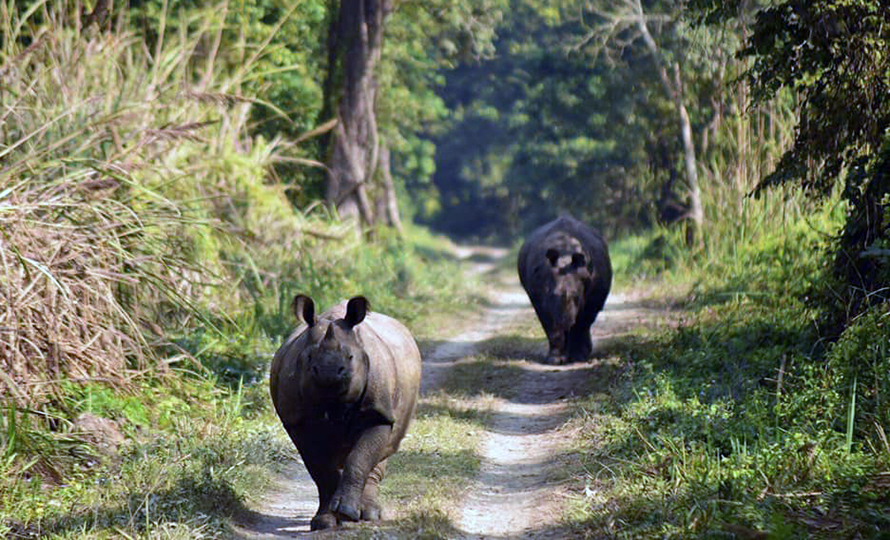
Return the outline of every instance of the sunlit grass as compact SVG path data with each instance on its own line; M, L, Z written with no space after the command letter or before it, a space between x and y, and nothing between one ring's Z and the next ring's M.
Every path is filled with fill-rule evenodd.
M265 380L268 362L281 339L296 325L289 305L296 292L314 294L325 308L349 295L366 294L375 308L421 329L429 311L465 309L471 298L445 240L410 228L407 240L383 230L372 244L319 208L304 214L293 207L270 169L296 147L249 133L250 107L265 106L256 96L238 95L239 77L250 76L250 62L230 74L204 49L224 28L220 6L180 13L158 12L161 25L149 39L129 28L125 16L102 28L78 26L79 1L33 2L33 11L6 1L0 7L0 105L0 401L0 536L32 535L65 538L210 538L226 534L229 518L240 511L245 494L260 489L269 470L293 451L270 408ZM102 419L119 431L107 456L76 424L83 413ZM269 52L259 43L252 51L254 60Z
M33 535L63 538L104 538L121 534L158 537L170 534L215 537L229 530L228 517L242 510L244 494L262 489L268 480L268 471L292 457L292 447L266 404L261 411L250 412L243 406L252 399L246 389L227 393L201 381L175 383L168 381L162 388L173 395L162 395L161 387L147 387L134 397L145 410L130 414L131 420L117 422L127 437L112 454L103 454L94 446L80 443L78 459L63 468L58 478L26 471L5 478L0 494L0 529L7 535ZM126 408L126 396L106 395L101 403L85 404L80 394L71 398L70 406L79 410L99 412ZM65 449L56 443L44 456L50 458ZM177 401L174 411L157 405L170 400Z

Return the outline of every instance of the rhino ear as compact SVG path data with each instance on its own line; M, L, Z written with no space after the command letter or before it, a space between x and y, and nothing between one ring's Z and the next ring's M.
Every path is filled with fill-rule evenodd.
M575 268L580 268L586 266L586 258L584 254L575 252L572 256L572 266Z
M356 296L348 301L347 306L347 312L344 320L349 327L351 328L362 322L370 309L369 301L364 296Z
M549 261L551 266L556 266L559 258L559 252L555 249L551 248L547 250L545 256Z
M295 296L293 303L293 311L298 321L303 321L310 327L315 326L316 322L314 301L310 297L300 294Z

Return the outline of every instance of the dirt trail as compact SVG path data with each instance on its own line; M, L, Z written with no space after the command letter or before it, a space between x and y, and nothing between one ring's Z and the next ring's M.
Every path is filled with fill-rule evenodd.
M490 423L480 444L481 473L452 517L463 539L555 538L564 492L556 473L560 465L559 457L568 439L558 431L568 417L568 401L583 388L590 376L596 376L599 360L565 366L551 366L540 363L547 351L543 337L523 346L516 359L504 359L502 363L510 365L509 376L517 378L499 383L509 387L509 392L500 392L488 403ZM517 278L509 277L493 284L488 305L472 328L457 335L424 352L424 372L421 393L426 395L441 388L450 370L457 364L483 352L487 340L510 333L511 328L531 324L534 314ZM317 507L315 486L299 462L287 471L258 504L260 508L245 519L238 538L254 540L308 537L309 523ZM595 348L656 316L654 311L637 306L627 295L611 295L605 309L593 327ZM466 249L459 255L477 261L471 270L476 273L490 272L506 251Z
M513 391L524 399L514 400L496 396L490 404L490 425L484 433L480 446L482 465L480 474L457 513L455 526L468 538L513 538L554 521L558 515L556 489L548 481L554 465L552 458L560 449L560 440L551 433L562 424L566 416L565 403L558 400L565 395L559 385L543 384L540 375L564 368L521 362L522 378L510 382ZM533 315L528 298L515 279L489 292L490 307L486 307L482 320L476 329L465 333L438 347L427 359L431 368L424 387L427 393L439 387L437 370L443 373L458 363L481 352L480 347L484 342L505 332L519 320Z
M592 361L561 366L541 364L546 354L546 342L543 337L518 354L526 359L503 359L520 378L507 381L509 397L497 397L492 404L491 421L481 445L482 468L480 476L460 509L456 525L467 539L533 539L562 536L557 528L565 495L559 479L560 455L566 448L568 437L560 431L569 415L568 402L586 387L589 376L595 376L599 363L596 352ZM491 306L487 308L480 329L458 338L462 346L454 363L474 354L485 340L500 335L509 335L511 327L538 324L529 301L517 278L511 274L490 291ZM609 300L593 329L595 349L655 316L654 312L635 305L627 295L615 294ZM452 352L447 344L433 353L431 361L447 369L439 355Z

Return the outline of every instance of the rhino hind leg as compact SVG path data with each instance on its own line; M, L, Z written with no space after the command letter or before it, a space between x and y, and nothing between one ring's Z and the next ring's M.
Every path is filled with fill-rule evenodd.
M590 330L604 306L606 298L606 294L601 294L592 298L582 311L575 324L568 333L567 346L569 358L574 361L584 361L589 359L593 352L593 345Z
M382 509L378 497L379 485L383 478L385 473L387 461L383 460L375 467L369 476L364 489L361 500L362 506L361 519L367 521L376 521L382 519Z

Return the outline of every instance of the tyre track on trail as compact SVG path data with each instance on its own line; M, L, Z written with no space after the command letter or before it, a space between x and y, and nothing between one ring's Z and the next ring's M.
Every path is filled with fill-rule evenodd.
M551 374L571 372L574 366L550 366L526 360L499 360L495 360L505 374L521 373L518 380L506 380L498 375L499 384L508 384L508 393L492 388L496 396L488 404L489 425L481 436L479 451L482 461L480 473L454 517L455 526L466 539L499 538L523 538L554 525L559 518L561 498L559 485L553 479L559 464L557 457L563 449L564 441L556 433L568 417L566 399L571 392L564 387L565 378ZM481 352L480 347L487 340L508 334L511 326L535 319L531 304L515 278L511 278L490 292L490 307L486 308L481 328L455 338L463 348L445 366L470 360ZM433 353L430 362L441 366L442 356L454 352L446 344ZM523 351L528 358L543 359L547 346L542 342L531 351Z

